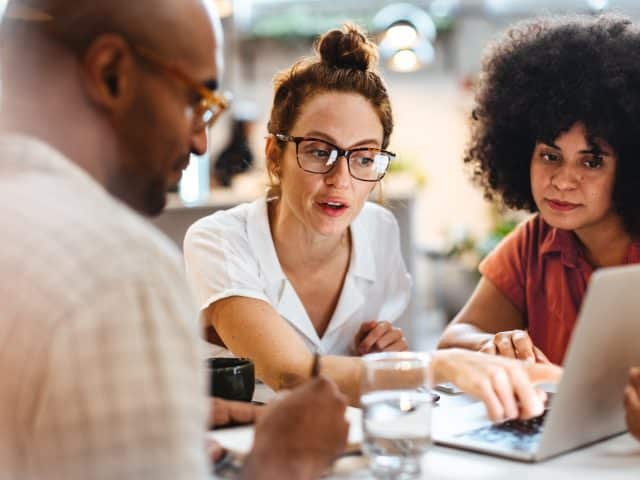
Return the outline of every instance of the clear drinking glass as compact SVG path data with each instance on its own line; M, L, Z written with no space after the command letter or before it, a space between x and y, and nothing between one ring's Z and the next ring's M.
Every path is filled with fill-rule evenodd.
M368 456L370 469L376 478L410 479L420 477L422 456L431 445L431 421L432 397L430 393L429 365L430 359L429 355L423 353L401 352L387 352L363 356L364 363L361 396L360 400L363 411L363 452Z

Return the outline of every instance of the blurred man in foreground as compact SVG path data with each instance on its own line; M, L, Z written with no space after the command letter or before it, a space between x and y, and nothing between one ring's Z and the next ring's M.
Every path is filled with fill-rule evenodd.
M35 0L10 3L2 28L2 107L0 148L0 223L2 231L0 301L3 307L0 354L0 479L207 479L210 463L203 444L207 413L195 318L176 249L135 211L152 216L163 209L167 187L176 184L192 153L206 152L206 129L224 108L224 99L216 93L220 26L209 2L194 0ZM278 472L281 478L302 478L318 475L344 446L346 436L345 401L334 385L320 377L281 401L257 428L256 445L245 474L254 479ZM240 410L220 402L217 419L250 420L255 412Z

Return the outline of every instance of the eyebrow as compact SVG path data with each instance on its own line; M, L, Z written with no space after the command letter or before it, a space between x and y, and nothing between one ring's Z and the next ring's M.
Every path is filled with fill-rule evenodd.
M330 135L319 131L311 131L306 133L307 134L303 136L313 137L317 137L320 139L326 139L330 143L337 144L336 140ZM381 143L375 139L364 139L350 146L347 150L373 143L373 144L378 145Z
M604 156L611 156L610 152L607 151L599 147L595 146L588 149L584 149L579 151L578 153L583 154L598 154ZM557 150L562 151L562 149L558 146L556 144L552 143L547 144L546 142L540 142L543 144L553 148Z

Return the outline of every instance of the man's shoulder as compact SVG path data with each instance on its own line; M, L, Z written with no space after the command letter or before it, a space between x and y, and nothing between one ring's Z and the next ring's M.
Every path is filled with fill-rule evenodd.
M180 263L176 248L145 219L114 198L93 180L72 165L66 165L60 158L51 162L32 160L25 151L23 165L16 156L0 168L0 224L0 228L4 233L1 241L0 262L4 267L0 275L4 280L12 282L12 292L18 292L27 289L38 290L52 302L62 307L65 301L73 302L81 292L88 296L98 294L100 287L139 278L153 278L154 275L180 273ZM7 149L19 152L18 144ZM37 154L50 154L45 149ZM2 145L3 153L8 150Z

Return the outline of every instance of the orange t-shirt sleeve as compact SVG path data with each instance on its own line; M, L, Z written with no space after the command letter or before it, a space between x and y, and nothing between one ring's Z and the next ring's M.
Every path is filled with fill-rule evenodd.
M501 241L495 249L480 263L479 268L480 273L493 284L510 300L517 310L524 314L526 309L525 290L527 247L529 241L532 219L519 226Z

